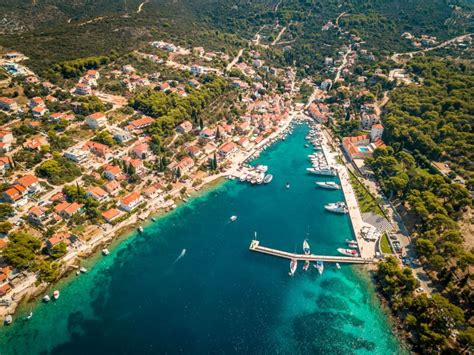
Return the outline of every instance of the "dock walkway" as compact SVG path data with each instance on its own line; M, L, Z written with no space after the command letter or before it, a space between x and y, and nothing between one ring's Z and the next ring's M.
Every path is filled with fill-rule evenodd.
M319 261L339 263L367 264L375 262L375 259L371 258L356 257L342 256L330 256L316 255L310 254L310 255L291 253L270 248L261 246L260 245L258 240L252 240L249 249L252 251L275 256L288 259L292 259L300 261L312 261L314 262Z

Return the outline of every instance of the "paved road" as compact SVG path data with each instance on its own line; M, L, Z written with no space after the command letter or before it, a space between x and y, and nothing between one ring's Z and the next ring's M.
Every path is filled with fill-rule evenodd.
M472 33L468 33L468 34L461 35L446 41L436 46L417 51L408 52L402 53L395 53L390 57L393 61L397 63L401 63L402 62L397 59L401 56L409 56L411 59L414 55L442 48L457 41L458 40L463 40L468 37L472 35Z

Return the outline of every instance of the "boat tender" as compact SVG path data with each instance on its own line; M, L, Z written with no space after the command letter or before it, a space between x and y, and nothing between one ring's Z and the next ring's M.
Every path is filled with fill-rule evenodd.
M340 187L342 186L334 182L329 181L325 182L316 182L316 185L322 188L329 189L337 190L342 188Z

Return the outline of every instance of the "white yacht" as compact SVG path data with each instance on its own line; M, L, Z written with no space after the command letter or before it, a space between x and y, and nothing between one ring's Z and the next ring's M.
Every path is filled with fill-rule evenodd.
M331 212L344 214L348 213L348 209L345 203L346 202L337 202L333 203L330 203L324 206L325 209Z
M328 181L326 182L316 182L316 186L317 185L322 188L329 189L337 190L342 188L341 187L338 183Z
M333 168L307 168L306 170L310 173L317 175L330 176L336 176L337 174L337 170Z
M232 222L237 220L237 216L236 215L232 215L230 218L230 222L231 220Z

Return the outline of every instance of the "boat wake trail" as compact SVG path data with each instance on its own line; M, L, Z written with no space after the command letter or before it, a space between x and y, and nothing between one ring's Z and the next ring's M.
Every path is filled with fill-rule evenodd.
M180 254L173 263L176 263L177 262L184 257L186 253L186 249L183 249Z

